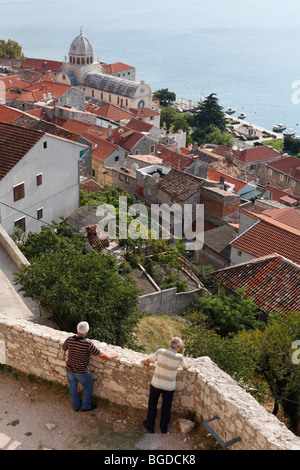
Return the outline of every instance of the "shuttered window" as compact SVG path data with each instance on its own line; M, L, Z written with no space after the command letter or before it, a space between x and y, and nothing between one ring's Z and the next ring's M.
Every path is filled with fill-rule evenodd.
M26 228L25 217L24 217L20 219L19 219L14 222L14 226L17 228L19 228L24 232L26 232Z
M25 197L25 187L24 183L22 183L18 185L13 187L13 192L14 202L19 200Z

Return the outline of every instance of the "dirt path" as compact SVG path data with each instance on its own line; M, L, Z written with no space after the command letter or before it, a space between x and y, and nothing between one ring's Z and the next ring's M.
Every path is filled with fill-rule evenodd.
M170 434L163 435L159 432L152 434L146 433L143 427L144 412L116 406L105 400L98 401L96 410L92 412L75 412L71 409L69 393L67 389L61 386L34 380L24 374L9 372L5 369L0 371L0 450L150 450L177 450L194 451L203 449L214 449L216 445L214 439L208 435L204 428L198 425L187 435L183 434L179 427L178 420L173 421L169 428Z

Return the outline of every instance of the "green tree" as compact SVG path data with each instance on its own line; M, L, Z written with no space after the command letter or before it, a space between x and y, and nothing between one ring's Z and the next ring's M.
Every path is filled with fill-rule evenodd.
M133 341L133 332L137 325L140 316L138 307L139 303L139 291L134 282L118 274L115 260L112 256L92 252L85 255L74 248L67 249L48 250L39 256L34 258L29 266L23 266L19 273L15 275L17 281L25 295L40 303L41 307L52 315L59 327L66 331L75 331L78 322L85 320L89 322L91 334L97 340L121 346L131 346Z
M161 111L160 119L161 127L164 126L166 127L168 131L175 120L178 113L177 113L175 109L170 106L165 106Z
M210 125L203 130L198 129L197 132L195 130L193 136L197 136L197 143L208 143L218 145L223 145L231 148L233 145L233 139L231 135L215 126Z
M258 386L254 376L256 365L250 353L250 346L238 334L232 338L222 337L214 331L208 329L200 322L192 321L187 328L184 338L185 349L185 353L192 357L200 357L207 356L223 370L238 381L242 380L244 384Z
M24 54L22 52L22 48L16 41L9 39L6 41L2 39L1 41L0 39L0 57L4 58L24 60L25 58Z
M201 137L203 132L207 133L207 131L211 132L210 126L213 126L217 128L221 131L224 131L226 126L226 119L224 114L223 109L219 104L216 95L212 92L206 99L199 103L198 107L193 113L193 124L194 128L193 135L194 141Z
M176 95L175 93L168 90L168 88L164 89L161 89L154 92L154 96L155 96L160 99L160 104L163 108L164 107L168 106L170 101L175 101L176 99Z
M223 290L214 295L202 297L197 296L196 303L196 308L187 316L197 323L205 323L207 327L216 330L222 337L234 334L242 330L248 330L256 328L263 328L265 324L259 320L260 311L251 298L245 298L241 292L234 294L226 294Z
M293 350L292 348L293 342L299 339L300 323L300 316L299 312L289 312L287 313L278 313L274 316L274 320L270 319L269 323L264 331L256 330L249 334L249 344L251 344L251 354L257 365L257 369L265 378L274 397L274 405L273 414L277 414L280 402L291 419L292 427L296 428L296 422L300 416L298 403L300 402L300 366L292 360Z
M46 251L54 252L57 250L63 250L76 249L79 251L83 251L86 246L86 237L82 234L76 234L71 227L67 225L66 221L62 219L61 223L52 222L51 226L44 225L39 233L30 232L23 240L23 238L19 241L13 236L18 246L29 261L30 261L39 256Z

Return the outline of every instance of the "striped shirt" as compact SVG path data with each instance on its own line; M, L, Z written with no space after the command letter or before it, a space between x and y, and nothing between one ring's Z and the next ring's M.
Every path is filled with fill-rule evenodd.
M151 385L157 388L170 391L175 390L176 386L176 379L179 366L180 366L184 369L188 368L184 358L182 354L177 353L177 351L173 349L159 349L153 354L149 358L151 363L157 362L157 364L152 378Z
M66 340L62 346L63 350L66 351L68 350L68 357L66 365L66 369L71 372L76 373L88 373L89 369L90 354L97 356L102 352L89 340L84 337L74 335Z

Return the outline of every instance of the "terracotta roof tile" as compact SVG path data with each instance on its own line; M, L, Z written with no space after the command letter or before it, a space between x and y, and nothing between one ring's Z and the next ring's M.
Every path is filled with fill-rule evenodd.
M172 150L171 150L163 145L159 144L158 147L158 154L157 156L163 160L163 163L168 163L172 164L172 167L183 171L190 165L192 164L194 160L191 156L187 156Z
M257 223L252 226L242 234L241 234L230 244L236 248L257 257L268 255L275 252L291 260L296 263L300 263L300 230L295 229L275 220L270 219L270 217L261 215Z
M265 257L261 257L250 261L216 271L211 274L213 278L226 288L234 292L241 288L245 288L245 298L251 297L261 310L269 314L274 313L280 309L284 312L292 311L292 310L300 312L300 266L294 263L288 259L275 253Z
M281 160L270 163L268 163L268 167L275 169L291 176L299 180L300 180L300 159L296 157L291 156L291 157L284 158Z
M2 105L0 103L0 122L3 122L10 123L16 119L17 118L23 115L23 113L14 108L12 108L8 106Z
M223 177L225 178L225 183L227 182L234 185L235 186L234 191L235 189L235 193L237 193L247 185L247 183L236 178L234 178L212 168L208 167L207 170L207 179L220 183L220 178Z
M241 151L239 158L239 160L246 163L249 162L272 159L273 158L277 158L281 156L279 152L265 145L257 147L252 147L248 149Z
M134 67L128 65L121 62L115 62L115 63L103 65L102 66L107 73L116 73L121 72L127 70L134 69Z
M16 126L12 124L4 123L0 123L0 180L19 162L44 135L43 132Z
M53 72L58 72L62 65L62 62L55 61L51 60L40 59L30 58L26 58L23 64L22 65L22 69L30 69L47 71L50 70Z

